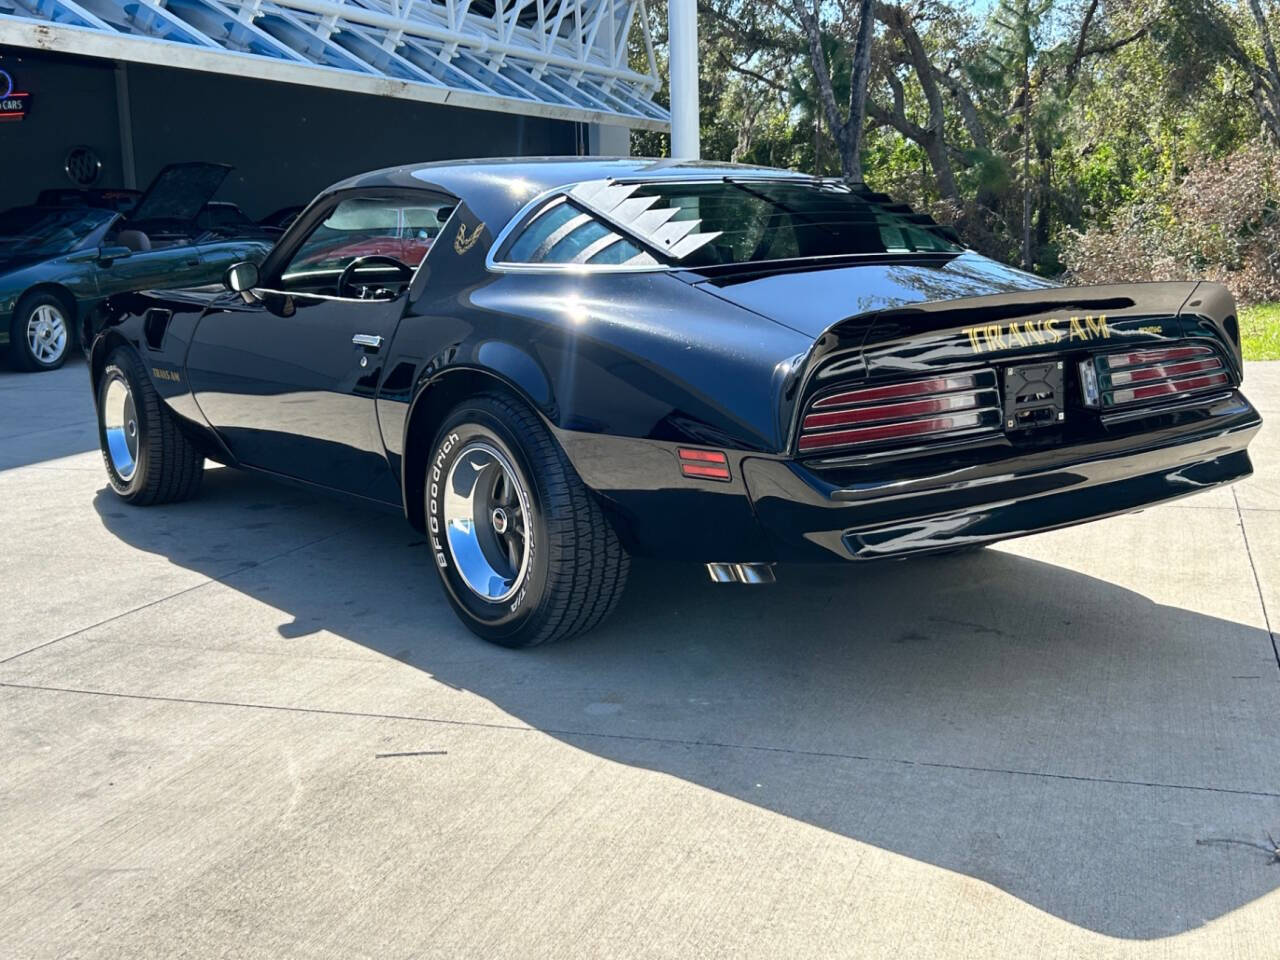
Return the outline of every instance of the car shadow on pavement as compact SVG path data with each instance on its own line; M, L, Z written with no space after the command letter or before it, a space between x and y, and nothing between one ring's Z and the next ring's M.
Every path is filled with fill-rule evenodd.
M104 489L94 503L107 529L126 543L203 573L290 616L270 641L301 657L298 639L327 633L378 652L420 672L485 699L518 722L609 760L663 773L837 834L981 880L1076 925L1115 937L1144 939L1177 934L1222 916L1280 887L1280 870L1256 849L1215 839L1259 840L1280 825L1280 737L1269 638L1262 629L1156 602L1107 581L1001 551L878 565L782 568L773 588L712 585L699 566L638 562L619 611L596 632L560 645L528 651L506 651L476 640L455 621L433 574L427 545L401 521L228 470L211 470L199 501L151 510L129 510ZM296 527L301 519L328 532L298 553L228 573L228 552L258 550L255 537ZM378 694L395 703L394 681Z

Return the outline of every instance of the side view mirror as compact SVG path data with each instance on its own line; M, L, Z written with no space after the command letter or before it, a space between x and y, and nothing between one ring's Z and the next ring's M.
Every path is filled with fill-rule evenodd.
M98 262L102 264L107 265L116 260L127 258L132 254L131 248L121 245L103 246L98 248L97 258Z
M248 292L258 285L260 277L257 265L250 261L242 261L229 266L223 277L224 286L232 292L241 293Z

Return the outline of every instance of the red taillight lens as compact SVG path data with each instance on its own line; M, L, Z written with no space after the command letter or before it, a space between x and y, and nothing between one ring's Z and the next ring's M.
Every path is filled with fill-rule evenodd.
M830 412L812 413L805 417L803 427L807 430L851 424L858 424L944 413L972 408L978 403L978 393L965 392L952 395L888 404L883 404Z
M1110 375L1111 385L1118 385L1168 379L1192 373L1221 369L1221 364L1215 359L1185 361L1177 363L1161 364L1129 371L1119 371Z
M727 481L731 479L727 456L724 452L689 448L677 448L677 454L679 459L682 475L689 478L704 479L713 479Z
M1169 348L1155 348L1105 355L1099 358L1104 370L1113 370L1161 362L1167 363L1212 354L1211 348L1201 346L1184 346Z
M814 402L813 409L820 409L874 401L891 400L950 392L975 387L982 373L934 378L846 391L823 397Z
M1211 347L1195 345L1165 348L1152 348L1099 356L1097 362L1101 405L1104 409L1218 389L1231 385L1230 377L1220 357Z
M849 446L938 437L999 427L1001 417L994 370L986 370L841 391L820 397L812 403L803 420L798 446L802 453Z

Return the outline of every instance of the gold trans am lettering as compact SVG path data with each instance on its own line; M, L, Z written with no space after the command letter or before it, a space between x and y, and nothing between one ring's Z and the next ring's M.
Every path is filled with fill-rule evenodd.
M483 224L477 223L472 233L468 234L466 223L460 223L458 232L455 236L453 247L458 255L465 255L478 241L483 229Z
M161 368L153 367L151 371L154 377L159 380L164 380L174 382L181 382L181 375L176 371Z
M1072 316L1064 319L1054 318L969 327L963 330L974 353L979 353L1072 341L1088 341L1111 338L1111 329L1106 315L1088 315L1084 317Z

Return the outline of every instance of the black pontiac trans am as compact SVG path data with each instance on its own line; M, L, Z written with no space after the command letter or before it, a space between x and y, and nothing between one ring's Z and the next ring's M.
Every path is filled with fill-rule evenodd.
M192 496L207 458L396 507L428 538L446 594L462 620L484 639L520 647L573 635L597 625L618 602L633 554L704 562L716 581L768 582L776 562L856 561L958 550L1113 515L1232 482L1252 472L1246 448L1261 420L1239 389L1243 371L1234 301L1222 285L1193 282L1060 287L964 249L946 229L879 194L791 172L740 166L629 159L553 159L412 165L348 179L320 195L298 218L262 263L231 266L223 288L130 293L113 297L93 329L90 368L109 483L126 502L148 505Z

